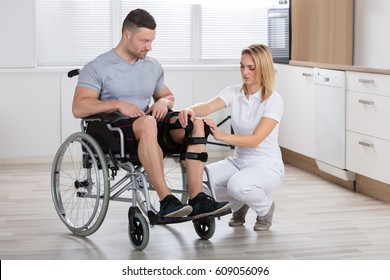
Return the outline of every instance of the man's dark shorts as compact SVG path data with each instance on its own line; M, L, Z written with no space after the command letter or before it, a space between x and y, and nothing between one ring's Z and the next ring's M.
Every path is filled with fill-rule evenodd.
M111 152L116 153L120 153L119 138L119 133L115 132L112 132L105 128L105 124L98 122L88 125L87 133L91 134L98 142L102 148L104 153ZM163 121L157 123L158 133L158 142L164 154L180 153L182 145L174 142L171 136L172 125L169 121L171 117L177 116L177 112L170 111L168 113ZM139 117L127 118L111 123L111 127L116 127L121 129L124 135L125 145L125 152L133 156L137 154L138 143L137 142L133 130L133 124ZM175 127L178 127L177 123Z

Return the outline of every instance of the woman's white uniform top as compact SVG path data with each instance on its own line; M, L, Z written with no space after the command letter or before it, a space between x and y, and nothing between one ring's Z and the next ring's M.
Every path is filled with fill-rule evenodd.
M261 89L257 92L247 98L242 90L241 92L242 85L235 85L223 89L218 95L224 102L231 111L231 124L235 134L252 134L262 118L265 117L276 120L278 123L268 137L255 148L245 147L236 147L234 155L237 159L248 161L255 164L276 164L282 171L284 168L281 153L278 141L279 124L282 118L284 106L282 98L278 92L274 90L271 95L266 101L262 102Z

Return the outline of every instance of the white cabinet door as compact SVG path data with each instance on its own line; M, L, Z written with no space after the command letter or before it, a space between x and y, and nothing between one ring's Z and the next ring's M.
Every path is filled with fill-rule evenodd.
M390 118L389 107L390 109L390 76L386 75L369 73L347 72L347 98L346 127L347 131L346 164L347 169L376 180L389 184L390 182L390 174L388 168L388 161L390 154L390 135L388 122Z
M289 87L290 82L289 79L289 71L291 66L283 64L275 64L275 87L276 89L282 97L284 102L284 110L282 119L280 124L279 135L279 145L284 148L291 150L293 149L292 141L291 136L293 133L292 117L293 113L292 98L291 91Z
M292 138L294 150L296 152L315 159L315 90L314 83L313 68L297 67L293 66L290 71L290 76L291 82L290 87L294 111L293 118L293 131Z
M349 131L347 131L347 150L346 165L347 169L390 185L390 174L388 170L390 150L390 142L382 139L370 136Z
M277 64L276 67L276 88L283 98L285 107L283 119L280 127L280 145L285 148L312 158L315 158L315 92L313 74L313 68Z

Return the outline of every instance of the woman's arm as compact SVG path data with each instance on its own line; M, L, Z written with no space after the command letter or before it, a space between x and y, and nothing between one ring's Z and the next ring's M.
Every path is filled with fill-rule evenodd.
M270 134L277 124L278 122L271 118L263 117L260 121L253 133L254 134L241 135L237 134L223 133L217 126L213 120L207 119L205 121L210 127L212 135L216 140L221 141L229 145L237 146L242 147L256 147Z
M187 127L188 118L192 120L196 117L203 117L208 115L221 109L226 107L225 103L224 102L221 98L217 97L216 97L206 102L200 103L199 103L184 109L184 110L180 111L179 116L179 120L183 127Z

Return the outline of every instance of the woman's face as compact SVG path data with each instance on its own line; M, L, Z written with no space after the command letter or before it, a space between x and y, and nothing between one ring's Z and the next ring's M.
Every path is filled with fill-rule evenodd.
M249 54L243 54L241 57L240 66L242 78L244 83L249 87L256 87L258 86L258 82L256 79L256 67L254 62L252 58Z

